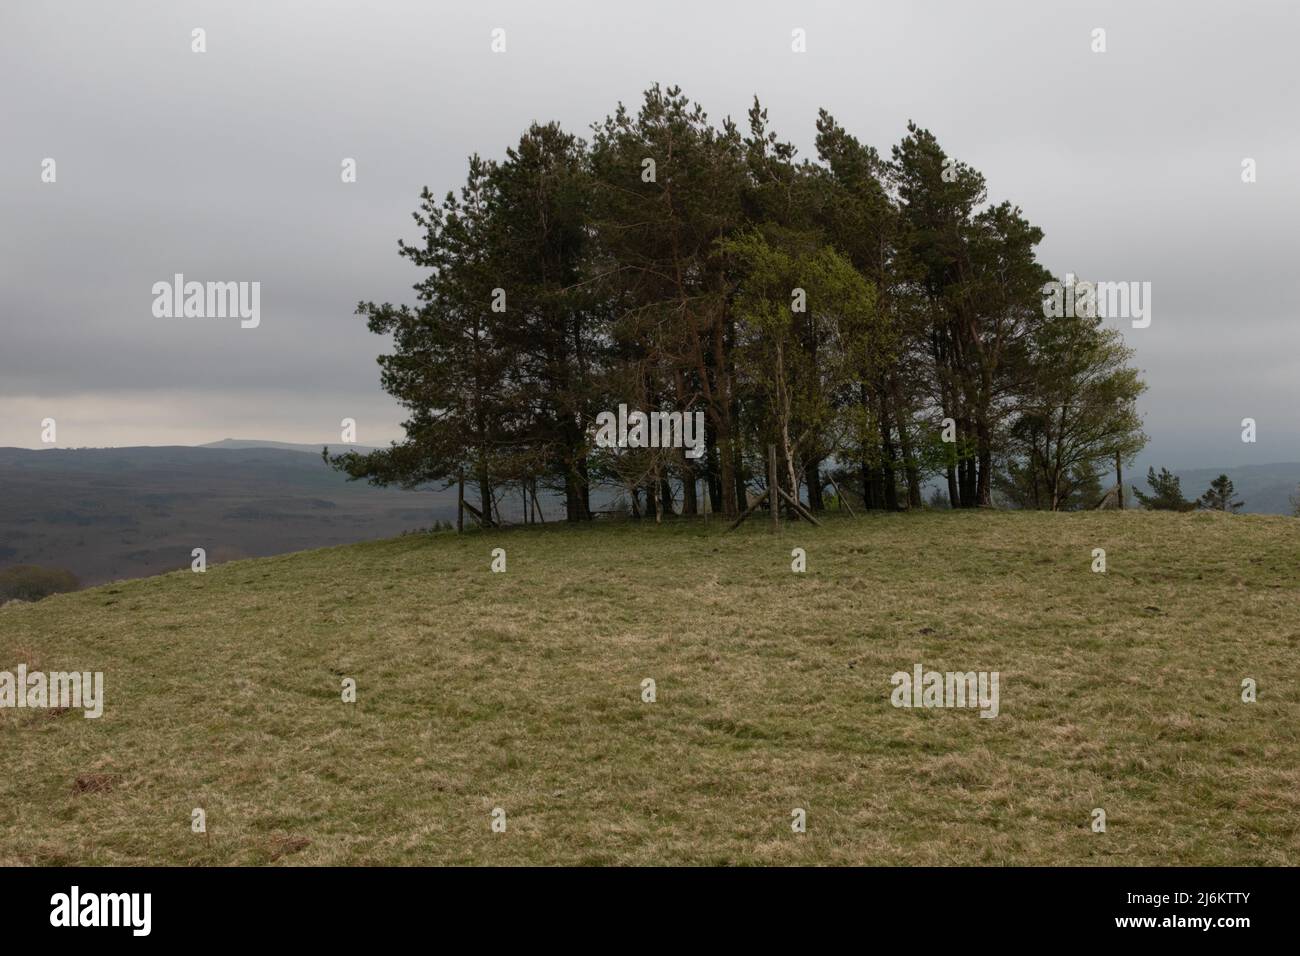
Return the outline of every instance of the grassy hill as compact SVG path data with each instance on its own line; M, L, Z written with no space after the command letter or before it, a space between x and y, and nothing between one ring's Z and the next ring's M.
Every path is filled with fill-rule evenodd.
M1202 514L934 513L846 519L770 534L760 522L725 536L721 523L538 529L465 535L427 535L216 565L0 609L0 668L103 670L105 715L0 709L0 864L250 864L615 863L643 864L1294 864L1300 861L1300 523L1287 518ZM889 675L920 663L928 669L1000 671L1000 716L982 720L974 710L893 708ZM791 573L791 548L807 549L808 572ZM489 572L493 547L507 549L507 572ZM342 678L357 680L358 703L340 701ZM208 834L191 833L191 810L206 810ZM807 809L807 834L790 831L793 808ZM1258 681L1258 703L1240 701L1245 677ZM1106 549L1108 572L1090 571L1095 547ZM1091 812L1106 809L1107 833L1091 832ZM507 811L507 832L491 832L493 808ZM642 679L654 678L658 700L641 702Z

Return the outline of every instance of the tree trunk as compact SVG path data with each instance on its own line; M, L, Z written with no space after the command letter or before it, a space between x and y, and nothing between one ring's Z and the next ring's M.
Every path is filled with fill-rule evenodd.
M1117 505L1119 510L1124 510L1125 504L1122 471L1122 462L1120 454L1116 454L1115 462L1117 481Z
M564 484L565 489L566 521L571 522L576 522L580 520L580 507L578 489L576 477L571 470L566 470Z
M492 495L490 482L485 468L480 470L478 477L480 497L480 511L483 518L483 524L491 524L492 508Z
M809 509L816 513L822 512L825 508L823 495L822 482L819 469L819 462L810 460L805 467L805 480L808 490Z
M978 453L978 473L976 495L976 503L978 507L992 508L991 493L991 437L989 427L986 421L980 421L977 431Z
M880 465L869 469L869 491L872 502L871 508L882 511L886 506L883 475L883 469Z
M887 398L881 390L877 404L878 409L882 451L881 476L884 505L890 511L898 510L895 464L895 452L892 437Z
M458 501L457 524L457 533L463 533L464 513L464 489L465 483L463 467L458 472Z
M661 512L666 515L675 515L674 501L674 497L670 481L667 477L660 477L660 488Z
M682 515L687 516L693 516L698 513L697 486L698 476L694 465L685 455L683 450L681 467L682 481Z
M968 418L964 418L958 422L958 437L962 451L962 456L959 462L959 477L961 500L961 508L972 508L977 506L977 477L976 458L970 452L973 434L973 422Z
M913 455L910 435L906 423L910 416L906 415L903 406L899 384L896 376L891 375L890 382L894 408L894 417L897 428L907 484L908 507L914 509L922 508L922 496L919 469Z
M716 444L710 443L706 445L705 460L707 460L706 491L709 497L709 509L714 513L721 512L722 506L719 455Z
M738 476L730 438L719 429L718 438L718 457L720 473L721 510L728 518L737 517L737 490Z
M590 481L587 460L585 456L579 459L578 464L580 518L585 521L591 520L592 516L590 502Z
M748 498L748 492L744 465L739 446L732 449L733 512L729 512L728 517L737 516L747 504ZM724 478L724 488L726 487Z

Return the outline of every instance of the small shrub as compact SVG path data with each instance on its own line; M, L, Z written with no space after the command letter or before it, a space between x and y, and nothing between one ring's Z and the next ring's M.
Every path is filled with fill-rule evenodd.
M0 570L0 603L11 600L36 601L53 594L75 591L81 586L73 572L60 568L49 568L32 565L15 565Z

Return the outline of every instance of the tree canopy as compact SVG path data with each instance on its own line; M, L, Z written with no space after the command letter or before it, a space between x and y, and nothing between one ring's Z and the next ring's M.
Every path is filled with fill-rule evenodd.
M1035 258L1043 233L1012 203L988 204L983 175L947 155L931 132L912 123L886 159L821 111L816 119L816 158L803 159L769 127L768 114L756 99L743 129L730 119L715 123L678 88L654 85L634 111L621 104L582 140L553 123L532 125L501 159L470 158L465 185L439 200L425 187L414 217L423 237L398 251L422 272L412 304L361 302L357 311L393 348L379 358L382 385L408 410L404 441L371 453L334 455L329 461L353 478L411 486L466 477L477 486L481 514L491 517L505 488L547 488L562 496L569 520L590 518L593 487L619 488L636 514L696 513L704 506L734 516L766 479L766 448L776 445L784 490L820 510L827 476L839 476L867 508L921 508L926 481L945 482L952 507L991 506L995 486L1018 507L1076 507L1098 492L1099 467L1134 455L1146 441L1134 405L1143 388L1119 334L1091 318L1047 315L1041 290L1053 277ZM704 412L706 446L697 458L672 448L601 448L592 441L596 417L624 405L647 412Z

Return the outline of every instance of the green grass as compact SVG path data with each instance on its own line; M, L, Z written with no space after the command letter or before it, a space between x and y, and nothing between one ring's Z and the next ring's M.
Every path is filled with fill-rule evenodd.
M0 609L0 669L104 671L105 716L0 709L0 864L1294 864L1300 861L1300 521L1269 517L1127 513L939 513L863 517L771 533L760 520L726 536L720 523L542 529L411 537L178 572ZM936 670L999 670L1001 715L891 707L889 675L919 663ZM792 547L808 550L807 574L790 573ZM489 572L492 547L507 549L507 573ZM792 808L807 809L808 833L790 831ZM1091 573L1092 548L1106 548L1108 573ZM194 807L207 811L207 836L190 832ZM342 678L356 678L358 703L341 702ZM1258 681L1258 703L1240 701L1244 677ZM507 832L491 832L493 807L506 809ZM1090 830L1094 807L1107 812L1107 833ZM657 702L640 700L645 677L657 681Z

